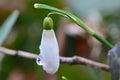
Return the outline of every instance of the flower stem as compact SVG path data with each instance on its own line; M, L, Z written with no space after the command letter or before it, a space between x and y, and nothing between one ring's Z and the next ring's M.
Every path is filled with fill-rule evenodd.
M92 35L94 37L98 40L109 48L111 48L109 49L113 48L113 45L108 42L108 41L103 38L102 38L97 34L96 33Z
M82 28L92 36L94 37L99 41L105 45L109 48L111 48L109 49L113 48L113 45L103 38L97 34L94 32L96 31L94 31L88 26L84 23L77 17L69 12L61 10L57 8L43 4L35 3L34 6L36 8L45 9L53 11L55 11L47 15L50 16L52 14L58 14L63 16L71 20L81 27Z

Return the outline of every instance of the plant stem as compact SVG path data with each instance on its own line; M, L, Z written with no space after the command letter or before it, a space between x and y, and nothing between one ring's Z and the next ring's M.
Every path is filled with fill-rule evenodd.
M43 4L36 3L35 5L34 3L34 7L37 8L50 10L55 12L53 13L48 14L49 17L50 15L55 13L56 14L62 15L63 16L71 20L81 27L82 28L92 36L94 37L99 41L105 45L109 48L111 48L109 49L113 48L113 45L103 38L97 34L94 32L96 31L94 31L88 26L84 23L77 17L69 12L61 10L57 8Z
M93 34L93 38L94 37L98 40L109 48L111 48L109 49L113 48L113 45L108 42L108 41L103 38L102 38L97 34Z

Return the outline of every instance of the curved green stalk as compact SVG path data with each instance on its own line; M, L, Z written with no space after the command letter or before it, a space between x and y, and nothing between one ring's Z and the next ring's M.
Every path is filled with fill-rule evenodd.
M91 35L97 39L99 41L105 45L109 48L113 48L113 45L109 43L109 42L98 35L89 27L84 23L77 17L69 12L61 10L57 8L43 4L36 3L35 5L34 3L34 7L37 8L50 10L55 12L53 13L52 13L48 14L49 17L50 14L54 14L54 13L57 14L61 15L73 21L74 22L86 31Z
M50 12L50 14L49 12L47 16L54 15L52 14L57 14L67 18L70 18L66 15L62 14L58 12Z

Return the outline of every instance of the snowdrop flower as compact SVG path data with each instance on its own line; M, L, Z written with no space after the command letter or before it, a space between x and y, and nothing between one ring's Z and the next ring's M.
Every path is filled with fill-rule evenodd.
M59 62L60 64L59 57L59 50L58 45L55 34L53 28L53 22L51 18L50 17L46 17L44 20L43 24L43 28L44 28L42 33L42 37L40 47L39 45L40 50L40 54L37 58L36 60L37 64L42 66L43 67L43 71L44 69L47 73L52 74L56 73L59 67Z

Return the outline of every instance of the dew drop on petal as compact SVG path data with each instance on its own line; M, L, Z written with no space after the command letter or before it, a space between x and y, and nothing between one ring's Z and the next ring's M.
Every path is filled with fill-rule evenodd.
M41 65L40 58L40 57L39 55L36 59L36 63L39 65Z

